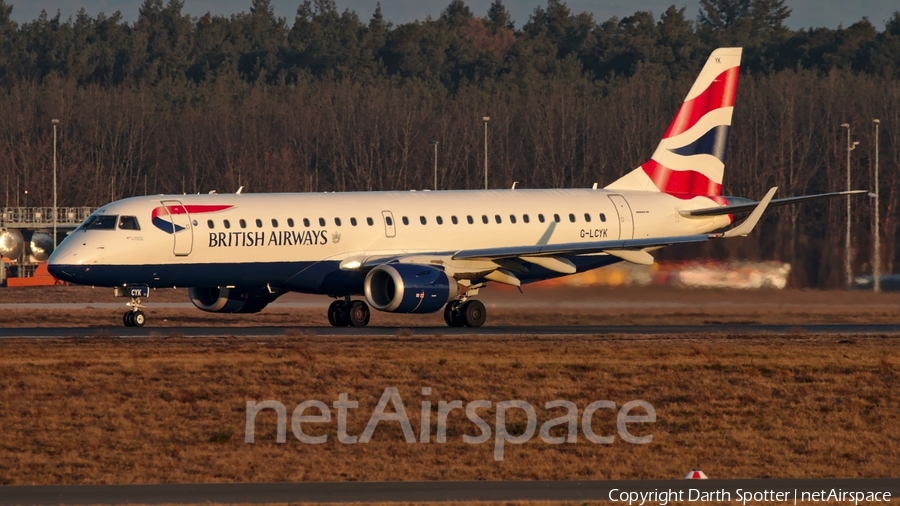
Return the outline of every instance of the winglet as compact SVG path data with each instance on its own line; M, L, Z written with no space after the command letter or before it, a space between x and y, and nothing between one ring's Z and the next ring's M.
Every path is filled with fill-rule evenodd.
M729 238L739 236L747 236L755 227L777 191L777 187L772 187L747 218L747 219L738 226L723 233L714 234L710 234L710 238Z

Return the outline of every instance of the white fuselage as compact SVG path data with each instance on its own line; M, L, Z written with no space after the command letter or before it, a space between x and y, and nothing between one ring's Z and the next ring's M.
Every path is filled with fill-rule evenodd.
M71 282L100 286L143 284L159 287L226 286L271 286L287 290L338 295L361 293L364 274L339 269L343 260L424 254L441 256L461 250L701 234L721 228L732 222L728 216L686 220L678 211L718 205L706 196L682 199L660 192L612 192L600 189L560 189L556 190L518 190L263 194L160 195L129 198L109 204L96 211L95 216L135 217L139 228L79 228L62 242L49 261L52 273ZM570 258L581 271L619 261L602 253ZM525 283L561 274L539 269L521 278Z

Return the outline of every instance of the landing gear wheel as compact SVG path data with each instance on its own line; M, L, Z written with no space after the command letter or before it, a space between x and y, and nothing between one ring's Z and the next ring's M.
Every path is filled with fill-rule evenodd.
M123 314L123 323L125 327L131 327L135 326L134 318L133 314L135 313L132 311L128 311Z
M343 327L350 326L351 322L349 310L349 306L344 300L336 300L329 306L328 313L328 320L331 325L335 327Z
M146 322L146 317L143 311L139 311L133 312L131 319L133 326L139 327L143 327Z
M486 311L483 303L477 300L471 300L462 305L461 312L464 317L466 326L474 328L480 327L486 322Z
M370 312L366 303L358 300L351 302L348 313L349 326L360 327L366 326L370 318Z
M461 327L465 325L464 315L461 313L460 309L461 303L457 300L449 302L445 307L444 314L444 319L447 325L451 327Z
M329 323L333 326L338 326L337 314L340 312L341 306L343 306L343 301L335 300L329 307L327 312L327 316Z

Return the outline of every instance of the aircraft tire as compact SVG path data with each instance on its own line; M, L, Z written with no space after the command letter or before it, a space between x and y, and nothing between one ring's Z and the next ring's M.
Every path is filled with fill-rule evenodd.
M466 324L464 316L460 309L461 307L460 301L456 300L450 302L445 306L444 315L444 319L446 324L451 327L462 327Z
M328 321L331 325L336 327L340 326L338 322L338 316L341 307L344 301L336 300L331 303L328 309L327 314Z
M486 310L484 304L477 300L471 300L463 304L460 313L464 316L465 324L466 326L474 328L480 327L486 322Z
M123 323L125 327L134 327L133 313L132 311L128 311L123 314Z
M141 311L137 311L132 314L131 320L134 327L143 327L146 322L146 315Z
M351 302L350 304L347 318L350 326L357 327L363 327L367 325L370 319L370 310L365 302L359 300Z

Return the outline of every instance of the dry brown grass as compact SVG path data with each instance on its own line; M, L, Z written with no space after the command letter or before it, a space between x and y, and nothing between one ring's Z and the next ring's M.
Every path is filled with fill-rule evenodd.
M0 344L0 483L15 484L271 481L676 478L699 464L711 477L878 477L895 475L900 461L899 404L895 393L900 373L899 343L892 338L701 336L599 336L528 338L464 336L338 339L301 333L290 337L265 339L159 337L139 340L87 338L47 341L7 340ZM593 400L610 399L618 404L641 398L656 406L659 421L648 428L654 442L639 447L618 440L607 447L587 442L579 431L578 444L549 445L536 438L522 446L506 445L506 460L494 462L491 444L466 445L461 434L477 434L474 426L457 410L450 416L447 444L406 444L396 423L380 426L371 444L337 444L334 422L320 427L330 438L326 445L303 445L288 432L287 444L275 444L275 416L271 411L259 414L255 444L244 444L245 401L280 400L290 410L303 400L318 399L330 404L344 391L361 404L350 415L350 433L359 435L385 386L399 389L414 427L418 426L422 386L434 388L430 400L525 399L537 407L541 421L560 414L541 409L546 400L570 399L582 409ZM613 416L597 412L595 431L612 434Z

